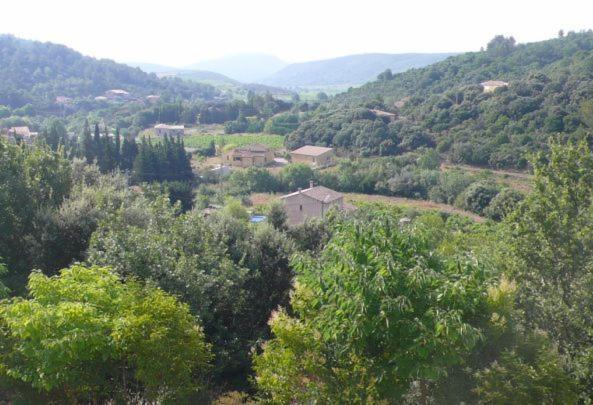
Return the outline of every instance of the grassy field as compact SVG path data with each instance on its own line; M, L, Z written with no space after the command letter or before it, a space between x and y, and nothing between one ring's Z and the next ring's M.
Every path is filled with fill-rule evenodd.
M279 135L263 134L232 134L228 135L216 134L193 134L188 136L184 137L185 146L189 148L202 148L207 147L212 140L217 146L224 145L225 148L230 147L240 147L256 143L263 144L273 149L279 149L283 147L284 137Z
M225 148L236 147L240 147L256 143L263 144L273 149L280 149L283 147L284 137L280 135L244 133L236 134L223 134L221 129L216 126L208 127L204 132L199 131L202 128L192 129L186 129L186 135L183 139L186 147L199 149L209 146L210 142L214 141L215 145L219 146L224 145ZM154 134L154 130L151 128L141 132L140 137L144 136L151 138L153 142L159 139Z

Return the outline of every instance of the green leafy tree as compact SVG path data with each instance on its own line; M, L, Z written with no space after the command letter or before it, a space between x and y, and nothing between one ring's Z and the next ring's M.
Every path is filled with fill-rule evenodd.
M107 268L74 266L61 271L60 275L49 278L39 273L32 273L28 285L31 299L15 298L0 305L2 338L0 378L14 382L10 395L14 400L28 393L21 388L28 386L49 399L60 402L105 401L118 399L128 401L138 397L148 401L181 399L202 389L200 377L205 375L211 355L202 331L189 312L187 306L157 288L128 280L125 284Z
M11 289L16 291L23 287L31 267L31 257L26 254L29 239L35 232L35 218L39 209L57 207L70 192L72 184L70 163L59 154L51 151L46 147L24 148L11 144L4 143L0 138L0 254L4 259L11 272L6 279Z
M267 220L275 229L280 230L287 230L287 220L288 218L285 210L283 204L279 202L276 202L271 204L268 208L267 213Z
M291 305L294 317L281 310L270 320L274 338L265 344L263 353L255 357L256 382L272 403L306 402L313 401L325 403L354 403L399 402L414 380L424 384L444 378L451 367L462 363L482 336L478 324L490 317L484 309L487 275L471 257L445 257L435 253L421 234L398 230L397 219L390 216L368 221L346 223L340 227L320 257L310 258L300 256L294 259L297 276Z
M593 363L590 355L593 351L593 330L591 322L593 311L590 298L593 276L591 265L593 255L593 154L586 141L564 145L552 141L549 155L538 154L533 158L534 182L533 191L508 219L509 229L509 252L512 256L508 263L510 273L518 282L520 289L518 296L519 305L525 313L529 325L547 332L554 341L558 342L560 350L569 356L569 367L582 382L583 396L589 398L593 396Z
M300 188L304 189L309 187L310 181L315 179L315 174L312 168L306 164L298 163L292 163L282 168L279 175L280 180L282 183L285 190L292 192Z

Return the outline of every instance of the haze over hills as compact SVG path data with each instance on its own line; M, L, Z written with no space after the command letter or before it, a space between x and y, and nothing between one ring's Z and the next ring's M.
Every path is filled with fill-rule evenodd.
M257 82L275 73L285 67L288 64L275 56L263 54L235 54L216 59L199 62L183 68L190 70L203 70L216 72L245 83Z
M376 78L378 74L389 68L395 74L409 69L423 67L442 60L456 53L422 53L390 54L372 53L370 54L351 55L330 59L291 64L261 81L262 83L275 86L290 87L347 86L355 86L363 84Z
M593 31L578 33L571 32L558 38L539 42L516 45L514 39L499 36L490 42L485 51L465 53L426 67L382 78L336 96L328 106L300 124L299 128L288 136L287 145L292 148L308 144L348 148L361 154L396 154L422 147L434 147L453 162L495 167L525 168L527 153L544 149L549 138L560 133L572 136L592 125L583 116L582 105L593 98ZM502 85L494 91L486 91L480 84L486 81L502 81ZM376 110L387 111L379 115Z
M187 80L204 83L211 84L215 86L220 85L239 85L240 82L220 73L204 70L187 69L149 63L126 63L130 66L139 68L148 73L154 73L160 77L176 77Z

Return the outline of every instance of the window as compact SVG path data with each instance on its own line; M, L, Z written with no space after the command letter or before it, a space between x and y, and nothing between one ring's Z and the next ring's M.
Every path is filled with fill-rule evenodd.
M303 210L303 206L301 204L299 207L300 212L301 211Z

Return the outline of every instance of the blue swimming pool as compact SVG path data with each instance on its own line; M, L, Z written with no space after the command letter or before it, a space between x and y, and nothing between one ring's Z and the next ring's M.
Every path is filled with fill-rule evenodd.
M250 218L250 222L254 223L258 223L262 222L266 220L266 216L262 215L252 215Z

